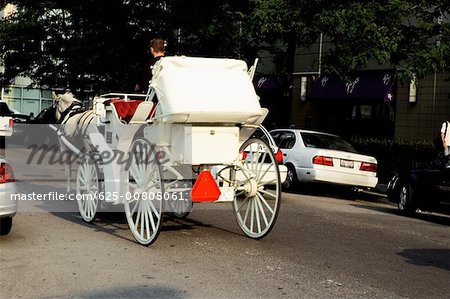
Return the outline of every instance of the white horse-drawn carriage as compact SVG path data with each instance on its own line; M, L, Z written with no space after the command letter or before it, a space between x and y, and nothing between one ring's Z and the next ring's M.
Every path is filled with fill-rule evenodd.
M280 205L281 181L285 174L285 168L280 163L275 147L264 140L251 137L257 129L267 133L260 125L267 114L267 110L261 107L245 63L239 60L181 57L165 57L155 66L151 83L147 95L110 94L95 98L90 122L96 128L85 131L91 150L83 152L67 140L61 129L59 135L63 144L80 155L80 160L76 174L76 194L91 196L77 197L80 214L85 221L93 221L100 203L123 204L130 229L138 242L147 245L155 241L160 231L164 212L169 212L181 218L189 213L193 202L232 202L234 213L241 230L249 237L258 239L267 235L275 223ZM73 109L74 105L63 106L64 97L60 95L57 105L66 118L62 124L69 125L71 117L63 110ZM78 117L75 126L81 126L83 115Z

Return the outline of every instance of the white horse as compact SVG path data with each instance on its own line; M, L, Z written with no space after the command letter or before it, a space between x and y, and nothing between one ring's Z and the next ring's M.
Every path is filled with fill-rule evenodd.
M67 182L67 192L71 192L71 167L74 160L78 160L82 155L87 154L93 149L89 141L89 134L99 132L95 124L93 111L83 108L82 102L74 97L73 93L67 92L67 93L60 95L53 94L55 113L55 117L56 123L61 125L57 132L60 140L60 152L65 161L65 171ZM79 153L74 153L63 140L64 139L79 151Z

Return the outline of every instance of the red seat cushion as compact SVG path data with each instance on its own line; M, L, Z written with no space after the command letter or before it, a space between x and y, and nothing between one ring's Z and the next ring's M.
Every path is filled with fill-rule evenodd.
M118 99L113 99L108 102L111 104L115 107L117 113L120 119L127 123L130 121L134 114L134 113L138 106L142 101L143 100L130 100L126 101Z

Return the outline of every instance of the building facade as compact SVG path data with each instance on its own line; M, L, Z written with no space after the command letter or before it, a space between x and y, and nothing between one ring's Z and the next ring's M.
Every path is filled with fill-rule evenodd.
M433 140L439 132L441 124L450 117L450 72L444 73L431 74L420 80L417 85L413 84L401 84L395 80L395 74L393 70L385 66L373 65L362 71L354 82L343 82L333 77L319 76L318 63L321 54L319 49L326 49L326 44L321 46L316 45L310 49L298 49L293 77L291 108L290 115L292 124L301 128L316 129L339 134L351 140L355 138L381 138L411 140Z

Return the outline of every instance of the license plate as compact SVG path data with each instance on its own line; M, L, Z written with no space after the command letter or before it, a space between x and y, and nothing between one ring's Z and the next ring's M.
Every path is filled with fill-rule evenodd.
M341 159L340 164L341 167L348 168L354 168L354 161L349 160L345 160Z

